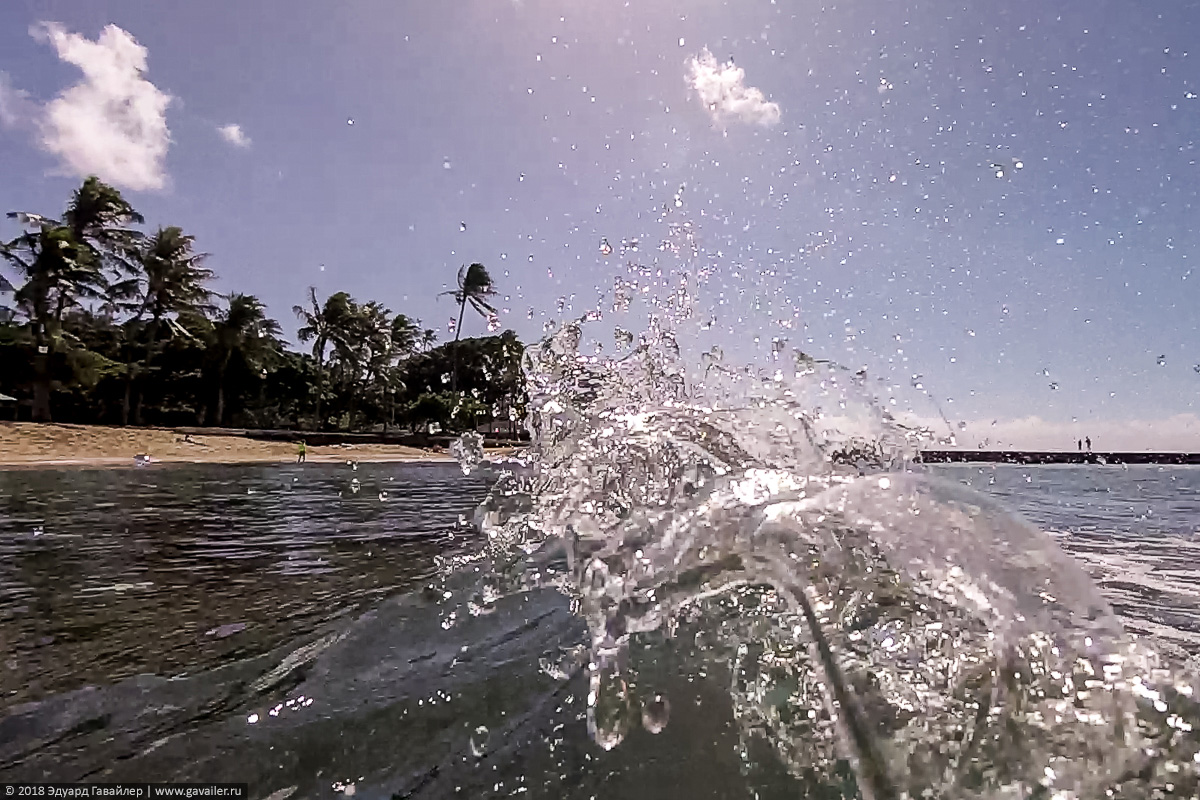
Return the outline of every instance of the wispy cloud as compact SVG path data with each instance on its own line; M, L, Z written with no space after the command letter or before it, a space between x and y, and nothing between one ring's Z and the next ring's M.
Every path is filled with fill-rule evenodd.
M705 107L716 122L737 121L768 126L778 123L781 116L779 104L768 101L760 88L745 86L745 71L731 62L720 63L706 47L699 55L692 58L689 63L688 81Z
M106 26L95 41L65 30L59 23L46 22L30 29L31 36L52 46L61 60L79 67L84 77L38 110L41 147L61 159L63 172L81 176L94 174L118 186L134 190L160 190L166 183L165 158L171 141L165 113L173 99L146 79L147 51L128 32L114 25Z
M11 127L31 121L37 110L36 104L31 101L27 92L16 88L12 83L10 76L4 72L0 72L0 126Z
M250 139L238 124L228 124L217 128L218 132L224 140L235 147L244 148L248 148L252 143Z

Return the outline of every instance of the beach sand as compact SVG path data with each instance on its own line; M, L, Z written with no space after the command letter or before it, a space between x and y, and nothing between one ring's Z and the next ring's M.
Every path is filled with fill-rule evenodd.
M295 462L297 454L296 443L263 441L228 435L186 435L167 429L0 422L0 467L28 466L131 465L138 454L148 455L152 462L210 463ZM404 461L449 461L451 456L443 452L396 445L339 445L307 448L307 462L314 463L355 460L365 462Z

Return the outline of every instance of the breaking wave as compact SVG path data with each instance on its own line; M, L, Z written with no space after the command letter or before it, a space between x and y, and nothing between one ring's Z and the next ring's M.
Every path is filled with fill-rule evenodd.
M815 797L1116 797L1195 796L1200 789L1199 713L1196 676L1145 642L1130 636L1082 568L1043 533L979 493L913 469L911 458L925 433L893 420L862 374L794 352L786 370L731 369L715 347L690 367L669 325L653 321L639 339L618 328L614 357L584 356L579 345L596 320L568 323L526 353L531 447L516 459L490 464L497 482L474 519L487 538L484 552L446 562L450 576L472 562L484 581L474 586L471 614L484 614L503 596L551 586L564 593L589 627L589 645L542 661L545 672L565 678L576 667L588 670L588 727L597 744L611 750L638 724L655 734L669 723L670 701L647 676L646 642L672 640L701 652L696 670L717 661L731 669L730 697L748 773L769 752ZM483 463L481 440L467 435L455 447L465 471Z

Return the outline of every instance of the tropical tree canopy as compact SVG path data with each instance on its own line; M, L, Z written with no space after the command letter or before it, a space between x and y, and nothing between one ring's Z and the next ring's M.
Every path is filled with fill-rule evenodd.
M462 318L468 305L496 325L495 289L486 268L477 263L461 268L452 294L460 310L454 341L437 347L437 334L410 314L393 312L385 303L338 292L323 297L312 287L293 309L301 351L290 349L281 326L257 296L236 292L218 296L215 275L193 236L172 225L141 231L143 219L115 189L91 177L74 192L60 219L23 211L9 215L16 230L0 243L0 392L17 398L22 416L77 422L232 425L276 428L361 430L403 428L426 431L488 426L516 432L525 405L520 366L522 346L511 331L482 338L462 338Z

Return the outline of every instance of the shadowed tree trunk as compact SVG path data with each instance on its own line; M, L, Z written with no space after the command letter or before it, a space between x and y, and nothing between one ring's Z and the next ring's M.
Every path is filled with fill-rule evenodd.
M215 423L217 427L222 427L224 423L225 409L225 384L228 367L232 354L228 351L222 359L218 370L215 415Z
M31 420L37 422L52 422L51 403L51 386L49 372L48 355L38 352L34 358L34 380L32 389Z
M135 376L134 385L133 422L135 426L143 426L143 415L144 383L140 376ZM147 347L146 365L148 373L150 363L153 358L158 336L158 326L157 322L152 326Z
M459 361L458 344L461 333L467 297L464 295L460 304L460 312L455 332L453 361L452 380L452 391L457 393L458 383L458 373Z
M133 380L132 369L126 371L121 409L121 426L128 426L131 412Z

